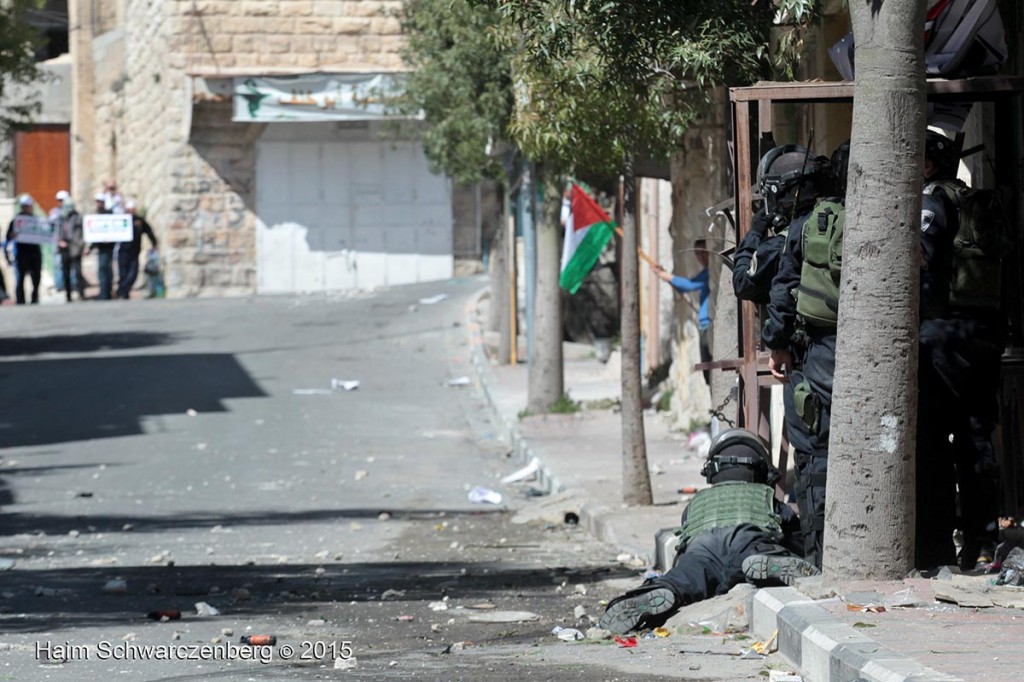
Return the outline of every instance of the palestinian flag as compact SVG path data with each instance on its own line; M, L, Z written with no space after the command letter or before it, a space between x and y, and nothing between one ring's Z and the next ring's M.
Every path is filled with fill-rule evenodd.
M578 185L574 183L571 192L571 217L566 223L566 231L560 280L560 286L571 294L575 294L614 234L616 225L594 200Z

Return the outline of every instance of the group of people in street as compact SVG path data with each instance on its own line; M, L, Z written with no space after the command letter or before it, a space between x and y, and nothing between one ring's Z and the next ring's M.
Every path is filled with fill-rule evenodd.
M61 190L54 195L58 203L48 216L54 237L54 273L55 289L64 291L67 302L71 302L74 292L84 301L87 283L82 271L82 256L97 254L97 274L100 300L110 300L114 297L128 299L138 277L143 235L147 238L153 252L158 248L157 238L146 218L138 214L134 201L125 201L114 183L107 182L103 192L95 194L93 214L124 214L131 217L132 237L129 241L106 241L86 242L83 218L68 190ZM14 267L15 295L17 304L38 303L42 264L42 248L38 240L19 239L19 216L35 217L35 200L27 194L18 198L19 212L9 225L3 247L5 259ZM8 297L5 284L0 274L0 302ZM114 259L119 267L116 292L114 286ZM31 298L26 297L25 279L31 280Z
M777 499L774 488L781 475L773 468L767 447L757 435L739 428L725 431L714 438L703 473L711 487L695 495L683 516L679 551L673 569L610 602L601 625L618 634L658 626L684 605L724 593L740 582L792 584L797 578L818 573L822 564L830 423L839 306L849 141L825 158L800 145L777 146L766 153L758 166L758 183L764 203L733 255L733 287L737 297L757 304L762 322L761 341L770 352L769 370L783 385L786 432L795 452L794 497L798 514ZM993 191L972 189L957 178L962 141L929 129L926 138L920 235L921 243L920 336L916 469L916 566L923 571L958 563L962 570L973 570L993 560L1000 531L999 474L992 438L998 419L997 393L1006 332L999 270L1009 226ZM702 304L707 300L706 270L694 278L676 277L658 268L658 275L681 291L700 291ZM961 535L959 555L953 539L957 530Z

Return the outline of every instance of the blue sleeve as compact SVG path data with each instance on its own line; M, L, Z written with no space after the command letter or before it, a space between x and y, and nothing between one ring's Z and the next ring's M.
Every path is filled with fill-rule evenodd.
M802 236L807 214L795 220L790 226L785 245L779 261L778 272L772 282L766 320L762 332L762 340L769 349L776 350L788 349L791 345L795 329L796 315L796 301L794 292L799 284L802 261Z
M678 275L674 275L670 283L676 290L683 292L699 291L707 285L709 280L709 271L705 269L691 279Z

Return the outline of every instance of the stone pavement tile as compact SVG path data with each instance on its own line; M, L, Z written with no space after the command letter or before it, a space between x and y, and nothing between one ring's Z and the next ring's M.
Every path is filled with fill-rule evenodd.
M1024 679L1024 610L997 607L978 609L968 609L934 601L934 591L937 581L924 579L908 579L901 581L861 581L846 583L836 591L841 595L856 592L873 592L881 595L883 605L896 594L908 589L924 605L910 608L889 608L883 613L852 612L838 599L818 602L842 622L852 625L860 622L859 630L890 650L910 657L940 672L971 681L1008 682Z

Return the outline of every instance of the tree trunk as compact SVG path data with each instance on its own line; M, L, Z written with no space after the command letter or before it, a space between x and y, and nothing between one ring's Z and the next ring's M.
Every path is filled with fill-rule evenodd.
M833 579L900 579L913 567L915 537L915 455L920 261L919 246L925 99L922 37L924 3L905 0L856 0L849 4L857 46L851 157L845 225L841 307L839 316L828 470L824 570Z
M502 190L502 199L491 243L490 278L491 299L490 304L491 319L499 336L497 359L499 364L506 365L510 363L511 348L510 293L509 267L514 267L514 259L510 257L509 251L508 222L507 218L508 194Z
M562 304L559 286L561 243L562 232L560 222L561 193L557 183L550 180L541 171L537 180L544 180L545 198L542 213L535 227L536 235L536 280L532 343L529 350L528 393L528 411L535 413L548 412L552 405L564 394L561 308Z
M650 505L653 501L650 477L646 453L641 385L640 339L638 237L636 227L636 183L631 167L624 179L624 191L620 192L622 209L621 310L621 380L622 384L621 407L623 462L623 501L629 506Z

